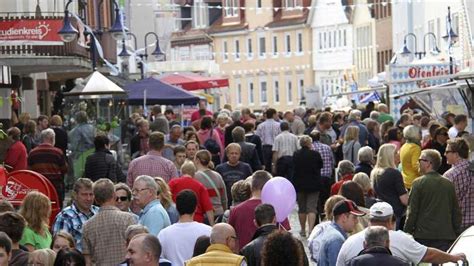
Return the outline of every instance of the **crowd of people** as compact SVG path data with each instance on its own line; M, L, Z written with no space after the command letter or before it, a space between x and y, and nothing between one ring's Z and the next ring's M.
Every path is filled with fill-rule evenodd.
M78 111L75 119L76 125L68 130L62 127L62 118L56 115L49 117L42 115L34 121L25 113L7 131L9 146L1 157L8 171L29 169L41 174L49 180L57 191L62 209L55 217L51 217L51 199L37 191L28 192L17 211L6 199L0 203L0 265L264 265L268 266L309 265L405 265L427 262L436 264L466 260L465 254L451 254L445 253L457 237L474 223L474 168L470 161L472 156L466 115L446 114L442 122L407 108L396 122L385 104L368 104L363 110L353 109L347 112L301 108L281 113L270 107L261 114L254 113L249 109L233 110L229 104L215 114L207 110L205 101L201 101L198 110L192 114L190 126L181 126L171 108L162 113L162 106L153 106L148 117L137 111L122 123L120 138L109 127L100 132L89 120L85 111ZM299 234L292 234L289 220L276 222L278 208L262 201L262 189L275 176L284 177L292 183L296 191ZM309 255L303 244L307 239Z

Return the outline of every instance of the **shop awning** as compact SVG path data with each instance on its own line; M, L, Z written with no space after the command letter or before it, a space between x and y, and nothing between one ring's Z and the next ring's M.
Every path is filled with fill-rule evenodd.
M168 84L178 86L186 90L191 91L195 90L216 88L227 87L229 86L228 78L216 76L214 77L208 77L193 73L187 72L185 73L175 73L165 74L158 77L159 80Z

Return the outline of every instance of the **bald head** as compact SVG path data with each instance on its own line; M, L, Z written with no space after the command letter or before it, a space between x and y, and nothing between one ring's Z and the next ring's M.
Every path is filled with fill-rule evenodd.
M236 233L235 232L234 228L230 225L226 223L219 223L215 225L214 225L211 232L210 239L211 244L222 244L227 245L227 240L228 242L229 237L234 237Z

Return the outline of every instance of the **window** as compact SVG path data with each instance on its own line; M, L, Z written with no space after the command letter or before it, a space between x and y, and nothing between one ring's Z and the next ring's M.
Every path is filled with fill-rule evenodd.
M333 43L334 47L337 47L337 31L334 31L333 34L333 39L334 37Z
M267 82L265 81L260 81L260 102L261 104L265 104L268 103L267 92Z
M276 77L274 80L274 101L275 103L279 103L280 101L280 95L279 86L279 82Z
M192 24L194 28L204 28L208 26L208 24L207 26L209 20L208 15L209 17L209 11L207 3L203 3L202 0L198 0L194 2L194 6L192 6Z
M237 17L238 15L239 7L238 0L225 0L224 15L226 17Z
M331 48L332 48L332 32L329 32L328 35L328 47Z
M285 7L288 8L294 8L295 6L295 0L285 0Z
M235 56L234 55L235 61L239 61L240 59L240 45L239 40L235 40L234 42L234 46Z
M320 31L319 36L319 49L323 49L322 34Z
M265 41L265 37L259 37L259 43L258 41L259 48L258 46L259 52L259 58L265 58L266 56L266 50Z
M327 35L326 37L327 34L328 33L324 32L323 39L323 44L324 48L327 48L327 37L326 39Z
M292 99L293 94L292 89L292 83L291 78L288 78L287 81L287 98L288 104L292 104L293 98Z
M344 29L343 34L343 43L344 47L347 46L346 30L347 29Z
M297 49L297 53L302 54L303 52L303 34L302 32L298 32L297 35L297 46L296 44Z
M285 34L285 49L287 56L290 56L291 54L291 37L289 33Z
M247 57L249 60L253 58L252 40L253 39L249 38L247 40Z
M228 61L228 48L227 41L223 41L223 61L226 62Z
M258 0L256 1L257 3L257 13L260 13L262 10L262 0Z
M254 104L254 86L253 82L249 82L248 85L248 94L249 104Z
M343 46L342 43L342 30L338 30L338 45L339 47Z
M237 104L240 105L242 104L242 89L241 82L239 81L236 82L237 86L236 84L237 90Z
M278 39L276 35L274 37L273 35L272 41L273 39L272 43L273 42L272 44L273 56L276 57L278 56Z
M299 77L298 84L298 98L300 101L304 99L302 98L305 98L304 87L304 77Z

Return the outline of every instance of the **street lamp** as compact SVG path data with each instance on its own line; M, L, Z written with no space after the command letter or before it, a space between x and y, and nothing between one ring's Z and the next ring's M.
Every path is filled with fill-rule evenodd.
M154 32L149 32L145 34L144 39L144 52L139 54L141 60L139 63L138 67L140 68L141 78L143 80L145 75L144 70L144 59L146 60L148 58L148 54L147 50L148 46L147 44L147 40L150 35L154 35L156 39L155 50L150 54L152 55L159 61L165 61L166 57L165 53L161 50L159 43L159 39L158 35ZM125 39L122 39L122 50L119 54L118 56L122 58L124 60L128 60L128 59L130 55L127 50L125 44ZM136 49L137 51L137 37L133 33L127 32L127 35L129 35L134 38L135 51Z
M443 38L448 44L448 50L450 65L450 74L454 74L453 57L451 51L452 46L457 42L458 38L458 36L454 31L452 27L451 15L450 11L450 7L448 5L447 25L446 30L447 28L447 32L446 34Z
M415 58L418 56L420 56L419 60L421 57L421 53L418 52L417 47L417 39L416 35L412 33L409 33L404 36L404 45L400 53L403 56L407 56L411 54L412 53L409 49L407 43L407 37L412 36L414 39L414 46L415 50L414 52Z
M69 42L73 41L76 37L78 33L77 29L75 29L71 22L68 7L74 0L68 0L68 1L65 7L64 15L63 26L58 32L63 42ZM115 7L115 21L109 31L115 40L120 40L123 33L128 31L123 25L122 18L121 20L120 10L116 0L114 0L113 3ZM90 50L91 54L92 66L94 72L96 69L96 46L95 39L92 32L86 31L83 33L87 36L90 36L91 42ZM95 10L98 12L98 20L99 24L98 27L97 32L100 36L102 30L100 20L100 14L99 10L103 0L99 4L99 9Z
M433 55L437 55L441 52L438 47L436 35L430 31L423 36L423 52L419 53L422 54L424 56L426 56L427 52L426 51L426 37L433 37L434 43L432 48L430 52Z

